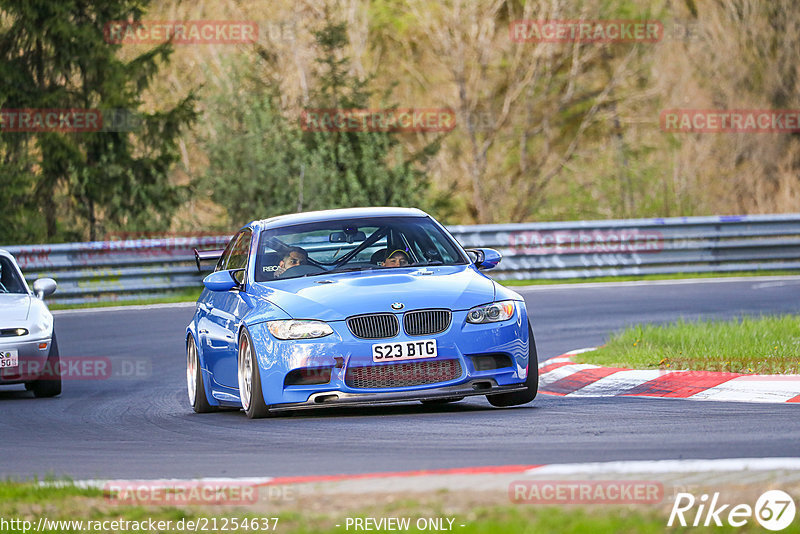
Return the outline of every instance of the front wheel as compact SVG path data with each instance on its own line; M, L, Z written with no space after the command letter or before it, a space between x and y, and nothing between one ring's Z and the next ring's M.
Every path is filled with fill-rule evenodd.
M242 406L248 417L252 419L265 417L271 414L263 398L259 369L252 342L247 332L244 328L239 337L238 364L238 381L240 398Z
M52 397L59 395L62 389L62 385L60 373L60 357L55 332L53 333L50 350L46 361L45 374L50 376L50 378L37 380L30 383L26 384L26 388L32 391L35 397L39 398Z
M506 407L525 404L532 401L536 397L538 390L538 360L532 328L529 322L529 351L528 374L524 383L526 390L491 395L487 395L487 399L494 407Z

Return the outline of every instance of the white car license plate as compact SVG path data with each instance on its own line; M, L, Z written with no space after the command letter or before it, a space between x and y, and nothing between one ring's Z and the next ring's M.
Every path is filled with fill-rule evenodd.
M18 367L19 364L18 359L18 350L7 350L5 351L0 351L0 369L14 367Z
M415 341L410 341L391 343L372 344L372 357L374 362L379 362L437 357L437 345L435 340L419 340Z

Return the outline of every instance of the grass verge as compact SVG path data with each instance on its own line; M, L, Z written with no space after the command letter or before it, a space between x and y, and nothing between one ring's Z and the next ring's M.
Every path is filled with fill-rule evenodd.
M638 325L627 329L613 336L606 345L595 351L577 355L574 360L580 363L588 363L610 367L620 367L636 369L684 369L707 371L764 374L800 374L800 316L796 315L747 317L729 321L705 321L689 322L682 320L665 325Z
M800 275L800 271L792 270L781 270L777 271L754 271L723 273L679 273L658 275L612 276L585 278L547 279L505 280L496 280L501 284L507 286L546 285L615 282L638 281L673 280L742 277L775 276L795 276Z
M156 529L160 532L185 532L190 530L188 522L207 526L205 530L219 532L257 532L276 531L284 534L339 533L360 530L351 526L346 528L348 518L407 518L410 526L405 532L424 532L437 529L420 530L416 528L419 518L437 519L448 530L466 534L557 532L581 534L608 533L657 533L666 530L667 514L657 507L607 506L598 507L495 504L477 505L460 500L445 506L441 500L426 498L423 502L410 498L368 505L368 499L357 506L348 501L336 505L320 507L301 499L278 511L259 504L248 507L195 506L169 507L121 505L104 498L99 490L80 489L70 486L58 488L42 488L30 483L0 483L0 520L6 520L2 530L6 532L149 532L148 522L165 522ZM756 529L746 527L742 529L718 529L723 532L750 532ZM114 528L112 521L137 522ZM36 531L40 518L45 518L48 522ZM81 521L81 525L62 523L56 521ZM248 520L247 528L240 526L244 519Z
M82 309L104 307L124 306L131 305L142 305L172 303L187 302L192 302L196 301L202 292L202 288L189 288L182 290L174 291L157 298L148 298L128 300L113 300L74 304L47 303L50 310L73 309Z

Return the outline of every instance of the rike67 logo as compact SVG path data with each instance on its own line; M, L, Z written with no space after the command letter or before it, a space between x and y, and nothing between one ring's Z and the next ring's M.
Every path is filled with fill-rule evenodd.
M761 495L757 500L754 507L747 504L730 505L720 503L719 492L714 493L710 500L707 494L701 495L699 499L689 493L677 493L675 500L667 525L671 527L677 521L682 526L722 526L726 523L734 527L742 527L754 518L756 522L764 528L773 531L783 530L793 522L796 512L796 505L791 496L780 490L769 490Z

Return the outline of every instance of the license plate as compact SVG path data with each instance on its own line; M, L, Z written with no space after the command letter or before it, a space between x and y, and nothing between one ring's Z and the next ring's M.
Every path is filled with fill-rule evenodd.
M18 359L18 350L7 350L5 351L0 351L0 369L14 367L18 367L19 364Z
M372 358L374 362L379 362L437 357L437 345L435 340L419 340L413 341L390 343L373 344L372 349Z

